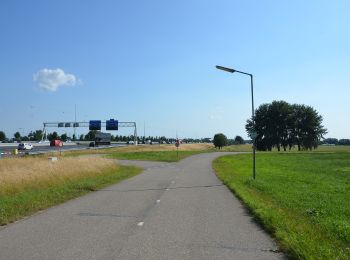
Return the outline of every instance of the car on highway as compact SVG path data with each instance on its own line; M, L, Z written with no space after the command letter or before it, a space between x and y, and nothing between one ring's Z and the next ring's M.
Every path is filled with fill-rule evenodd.
M50 146L61 147L63 146L63 142L61 140L55 139L56 140L51 140L50 145Z
M33 149L33 145L29 143L20 143L18 146L18 150L31 150Z
M42 140L37 143L41 144L48 143L51 141L47 140Z

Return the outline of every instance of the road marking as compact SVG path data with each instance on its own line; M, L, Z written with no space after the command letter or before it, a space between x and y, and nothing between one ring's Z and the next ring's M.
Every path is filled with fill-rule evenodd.
M168 187L167 189L166 187L166 191L169 191Z
M159 203L160 201L161 200L157 200L156 203Z
M144 225L144 222L139 222L137 225L141 227L142 226Z

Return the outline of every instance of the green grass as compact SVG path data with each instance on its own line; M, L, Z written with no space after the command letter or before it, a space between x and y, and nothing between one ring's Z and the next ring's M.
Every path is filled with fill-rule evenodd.
M245 154L221 157L215 160L213 166L219 177L247 206L255 217L277 240L280 246L291 258L302 259L350 259L350 152L335 152L329 153L258 153L257 158L257 179L252 181L251 155Z
M232 145L223 147L220 151L225 152L252 152L252 144L243 144L241 145Z
M153 151L131 152L117 152L106 155L107 158L111 158L125 160L141 160L154 161L171 162L175 162L190 156L197 154L212 151L214 150L195 150L193 151L179 151L177 156L177 151Z
M131 166L119 166L117 170L110 170L96 176L84 177L61 183L56 183L52 185L48 185L43 188L36 188L28 190L15 194L4 195L0 196L0 225L4 225L12 222L39 211L85 194L89 192L97 190L104 187L118 182L122 180L139 174L143 169Z

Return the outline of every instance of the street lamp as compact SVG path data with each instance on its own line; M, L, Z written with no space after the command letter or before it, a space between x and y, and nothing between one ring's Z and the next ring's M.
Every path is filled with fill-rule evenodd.
M252 74L240 71L234 69L221 66L218 66L217 64L216 68L227 72L233 73L235 72L243 74L250 76L251 82L251 91L252 109L252 115L253 131L251 134L251 136L253 140L253 179L257 178L256 177L256 159L255 161L256 146L255 142L256 134L254 129L255 127L254 106L253 89L253 76Z

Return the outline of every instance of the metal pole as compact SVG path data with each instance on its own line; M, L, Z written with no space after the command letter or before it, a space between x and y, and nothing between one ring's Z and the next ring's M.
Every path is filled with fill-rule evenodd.
M251 90L252 108L252 118L253 130L251 136L253 140L253 179L257 178L256 177L256 141L255 122L254 110L253 85L253 76L252 74L230 68L225 67L216 65L216 68L224 71L232 73L236 72L242 74L244 74L250 76L251 80Z
M254 103L253 86L253 76L254 75L250 74L251 82L251 90L252 108L252 114L253 130L255 133L255 122L254 107ZM255 140L256 136L254 136L253 139L253 179L257 178L256 177L256 147Z
M76 137L76 103L75 105L75 120L73 125L74 127L74 142L77 138Z
M42 136L41 141L45 140L44 139L46 130L45 124L44 122L43 127ZM46 141L46 138L45 139Z
M135 129L134 127L134 145L137 146L138 145L137 142L137 132L136 121L134 124Z

